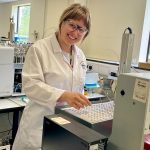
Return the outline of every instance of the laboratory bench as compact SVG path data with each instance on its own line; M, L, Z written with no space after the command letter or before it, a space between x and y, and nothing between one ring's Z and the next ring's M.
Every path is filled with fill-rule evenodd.
M17 131L19 124L21 114L28 101L27 97L23 94L17 95L19 94L13 94L13 96L9 97L0 98L0 114L3 114L12 113L12 133L10 143L12 145L14 141ZM106 97L105 98L102 94L101 98L97 99L95 99L91 98L93 104L94 103L99 103L103 101L105 101Z
M6 98L0 98L0 114L5 113L11 113L9 112L13 113L12 124L12 139L10 140L10 144L13 144L17 131L19 125L20 115L20 114L23 110L26 104L27 103L21 100L20 101L20 97L8 97Z

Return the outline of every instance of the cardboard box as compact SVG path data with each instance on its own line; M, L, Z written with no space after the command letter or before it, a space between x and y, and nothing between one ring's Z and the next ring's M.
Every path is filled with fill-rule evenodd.
M140 62L139 64L139 68L148 69L150 69L150 63L148 63Z

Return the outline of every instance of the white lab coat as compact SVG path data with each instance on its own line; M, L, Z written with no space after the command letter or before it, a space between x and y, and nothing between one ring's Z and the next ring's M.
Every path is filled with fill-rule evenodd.
M73 48L74 57L73 70L69 63L62 53L61 49L55 35L51 36L53 37L49 37L36 42L28 51L22 74L23 78L23 85L24 91L30 100L25 108L22 116L17 134L13 146L13 150L40 150L41 148L42 137L43 121L43 117L46 115L50 115L54 113L54 109L57 103L58 98L62 95L65 90L69 91L73 91L82 92L83 88L86 71L86 60L84 55L82 51L78 47L74 45Z

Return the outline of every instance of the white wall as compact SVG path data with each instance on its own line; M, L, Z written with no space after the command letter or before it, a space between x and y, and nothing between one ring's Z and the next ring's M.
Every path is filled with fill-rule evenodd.
M150 0L147 0L147 5L145 14L145 18L143 28L142 42L141 43L140 54L139 61L141 62L145 62L146 61L146 57L147 51L148 43L150 32Z
M123 34L125 28L129 27L128 26L132 28L135 35L134 48L133 55L134 61L138 61L139 53L140 49L140 45L142 33L144 18L145 9L146 5L146 0L112 0L114 1L106 0L88 0L87 5L89 8L91 13L92 25L91 32L88 38L84 44L83 43L83 47L87 56L88 57L97 58L103 60L115 60L113 61L119 60L121 47L122 34Z
M46 0L45 18L44 33L43 37L46 37L52 34L57 30L58 26L58 24L60 16L65 8L69 5L68 2L68 0Z
M58 0L46 0L45 15L44 33L43 37L46 37L52 34L58 29L59 19L62 13L65 9L66 8L71 4L74 3L81 3L82 5L86 5L86 0L60 0L62 1Z
M30 29L29 33L30 41L35 42L33 34L35 30L39 33L39 37L38 39L42 38L43 34L44 24L44 20L45 4L45 0L20 0L16 2L15 2L0 4L0 36L4 36L8 37L9 27L9 18L11 17L12 5L17 5L31 3L31 8L30 25Z
M90 61L91 60L87 61L87 64L91 66L92 66L92 70L89 72L96 72L102 75L103 76L107 76L112 72L118 73L118 65L116 64L112 64L104 62L98 62ZM131 72L136 73L149 73L149 71L144 69L138 69L133 66L131 68Z
M11 8L10 5L6 4L8 5L4 4L0 4L0 36L3 36L8 37L9 27L9 19L11 15L10 16L11 12Z
M107 60L118 61L120 56L121 45L122 35L124 31L128 26L131 27L135 36L133 55L133 59L135 64L138 62L140 50L141 40L143 28L144 19L146 3L146 0L114 0L112 1L106 0L51 0L21 0L16 3L20 3L31 2L31 10L30 33L30 40L34 42L34 38L33 34L35 30L39 33L39 38L46 37L55 32L58 26L58 21L61 14L64 9L70 4L74 2L80 2L86 5L90 9L92 22L91 30L90 34L86 40L80 45L88 58L96 58L100 60ZM0 36L7 36L9 29L9 20L11 9L11 5L15 3L15 2L1 6L0 7L0 29L2 25L4 29L0 31Z
M10 21L9 23L10 19L9 18L11 17L12 5L17 5L22 4L31 3L32 0L20 0L16 2L6 3L4 3L0 4L0 36L4 36L8 37L9 27Z
M31 0L31 9L30 24L29 37L30 41L34 42L36 39L34 37L34 31L38 32L38 39L41 39L43 36L44 25L44 21L45 5L45 0Z
M88 58L96 58L102 60L107 60L118 61L120 58L122 35L126 27L131 27L135 35L133 55L133 64L137 64L138 62L140 50L141 40L142 35L144 18L146 5L146 0L132 0L115 0L111 1L107 0L68 0L70 1L65 0L61 1L57 0L53 1L54 0L47 0L46 9L46 11L45 16L46 14L45 24L44 35L45 37L55 32L56 30L58 25L58 21L61 14L65 7L74 2L79 2L86 5L90 9L92 22L91 31L91 32L87 39L80 45Z

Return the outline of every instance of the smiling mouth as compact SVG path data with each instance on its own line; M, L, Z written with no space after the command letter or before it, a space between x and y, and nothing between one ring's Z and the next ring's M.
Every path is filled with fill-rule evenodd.
M69 39L73 40L77 40L78 39L74 37L69 34L68 35Z

